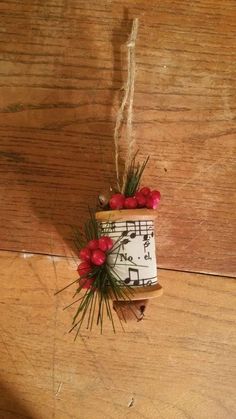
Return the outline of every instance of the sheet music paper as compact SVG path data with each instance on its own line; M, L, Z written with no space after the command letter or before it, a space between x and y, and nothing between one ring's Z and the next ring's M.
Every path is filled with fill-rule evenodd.
M101 233L110 236L115 244L111 255L109 255L107 260L109 264L118 278L131 286L147 286L157 284L157 274L155 245L154 224L152 220L146 220L138 221L126 220L128 221L100 222Z

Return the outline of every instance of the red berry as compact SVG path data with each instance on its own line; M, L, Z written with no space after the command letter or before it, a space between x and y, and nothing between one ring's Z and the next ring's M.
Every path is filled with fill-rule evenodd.
M104 236L100 238L99 239L99 249L103 251L104 252L108 251L107 250L107 241L105 236Z
M124 204L125 198L123 194L121 194L117 193L119 194L114 194L111 198L109 202L110 208L114 210L118 210L123 208L124 206Z
M135 197L137 201L138 207L141 208L145 207L146 205L146 198L141 192L137 192L135 195Z
M79 258L84 261L90 261L91 257L91 251L90 249L86 247L87 248L83 248L81 249L79 254Z
M81 262L78 266L77 270L80 276L84 276L91 272L92 268L90 263L87 261L83 261L85 262Z
M99 266L104 264L106 259L106 255L105 254L102 250L98 249L92 252L92 255L91 260L93 264Z
M108 251L109 250L113 247L113 242L111 238L107 236L102 236L99 240L99 249L103 251L104 252Z
M146 187L143 187L140 191L143 195L147 197L148 196L149 196L151 191L150 188Z
M112 249L113 245L113 240L108 236L104 236L104 239L106 239L107 247L107 249L108 251Z
M147 198L146 207L150 209L157 209L159 201L158 201L154 198L150 196L150 197Z
M85 289L87 289L91 288L92 284L93 284L94 280L93 278L81 278L79 282L81 287Z
M160 192L156 190L152 190L150 196L156 201L158 202L156 203L159 203L161 196Z
M94 239L94 240L89 241L87 246L90 250L94 250L98 249L99 245L99 244L98 240Z
M127 209L133 209L137 208L137 201L135 197L128 197L125 199L124 206Z

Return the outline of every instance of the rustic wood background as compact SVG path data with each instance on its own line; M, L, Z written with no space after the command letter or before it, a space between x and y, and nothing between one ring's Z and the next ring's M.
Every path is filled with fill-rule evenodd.
M72 313L61 308L71 302L71 289L54 297L54 290L68 283L68 274L72 279L75 275L74 267L68 259L36 255L30 257L12 252L0 252L1 275L0 338L1 381L0 386L0 419L217 419L234 419L236 414L235 386L236 382L236 332L235 280L206 275L160 270L160 280L165 290L164 296L151 302L143 322L131 322L125 326L125 334L117 324L117 332L115 336L106 320L103 336L95 327L91 335L84 331L74 343L73 336L66 333L71 323Z
M87 216L87 204L93 205L96 195L115 179L113 133L116 112L126 75L126 43L133 17L141 18L137 48L137 72L134 109L136 138L141 159L150 153L152 159L143 182L161 190L163 198L159 213L158 236L158 263L159 267L236 276L235 246L236 242L235 191L236 168L235 161L235 108L236 4L234 0L201 0L197 1L179 0L150 1L99 0L50 0L46 2L27 0L0 1L1 24L0 37L1 59L0 63L1 89L0 101L1 169L0 248L14 250L63 255L71 252L71 223L80 225ZM126 145L123 137L122 153L124 157Z
M236 416L235 375L235 281L224 276L236 277L236 205L235 120L236 98L235 68L236 46L236 0L47 0L1 0L0 5L0 262L1 269L0 332L0 417L4 419L217 419L231 419ZM134 106L135 136L141 159L150 154L151 160L143 182L161 191L162 197L158 221L158 264L160 281L164 289L164 296L150 303L143 322L127 323L125 334L118 330L115 336L106 324L104 335L80 333L77 343L66 333L71 323L72 311L62 311L63 306L71 302L72 289L54 297L54 292L67 284L76 274L73 258L65 257L72 255L71 225L81 225L88 215L87 206L95 204L98 193L115 181L113 132L116 114L126 76L126 44L134 16L140 18L140 25L137 46L137 71ZM127 144L123 133L120 158L125 159Z

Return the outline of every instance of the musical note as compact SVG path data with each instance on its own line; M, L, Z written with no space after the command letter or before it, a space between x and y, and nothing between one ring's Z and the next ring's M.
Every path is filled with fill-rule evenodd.
M134 239L139 236L143 237L147 235L150 237L153 237L153 222L149 220L147 221L142 220L140 221L136 220L138 221L127 220L129 221L117 222L119 221L103 223L104 226L106 226L107 230L113 235L114 238L115 234L118 238L118 235L123 236L128 236L132 239ZM105 232L105 229L103 226L104 230Z
M122 247L123 252L124 250L124 245L128 244L130 241L129 239L125 239L121 241L120 244Z
M150 233L151 237L154 237L153 226L154 225L148 227L149 234L151 231L151 235Z
M130 240L129 239L125 239L121 241L121 245L124 245L130 242Z
M133 282L133 286L138 286L140 281L139 280L139 271L138 269L130 268L128 269L129 273L129 276L123 281L127 284L128 284L132 281Z
M125 222L126 230L122 232L122 236L127 236L129 233L130 238L133 239L137 236L141 235L141 228L140 221L127 221Z

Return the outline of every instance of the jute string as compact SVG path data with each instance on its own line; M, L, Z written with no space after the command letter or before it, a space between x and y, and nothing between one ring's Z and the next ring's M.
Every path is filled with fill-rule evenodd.
M116 171L117 185L118 189L124 191L125 182L127 175L128 168L130 164L133 155L135 143L135 139L133 135L133 100L134 96L135 74L136 68L135 55L135 51L138 28L138 18L135 18L133 21L131 33L127 45L127 78L126 83L124 89L124 94L117 115L114 133L115 153L115 161ZM127 156L125 164L125 168L121 187L120 183L119 162L119 145L120 133L122 126L123 121L126 108L127 108L126 138L128 145Z

